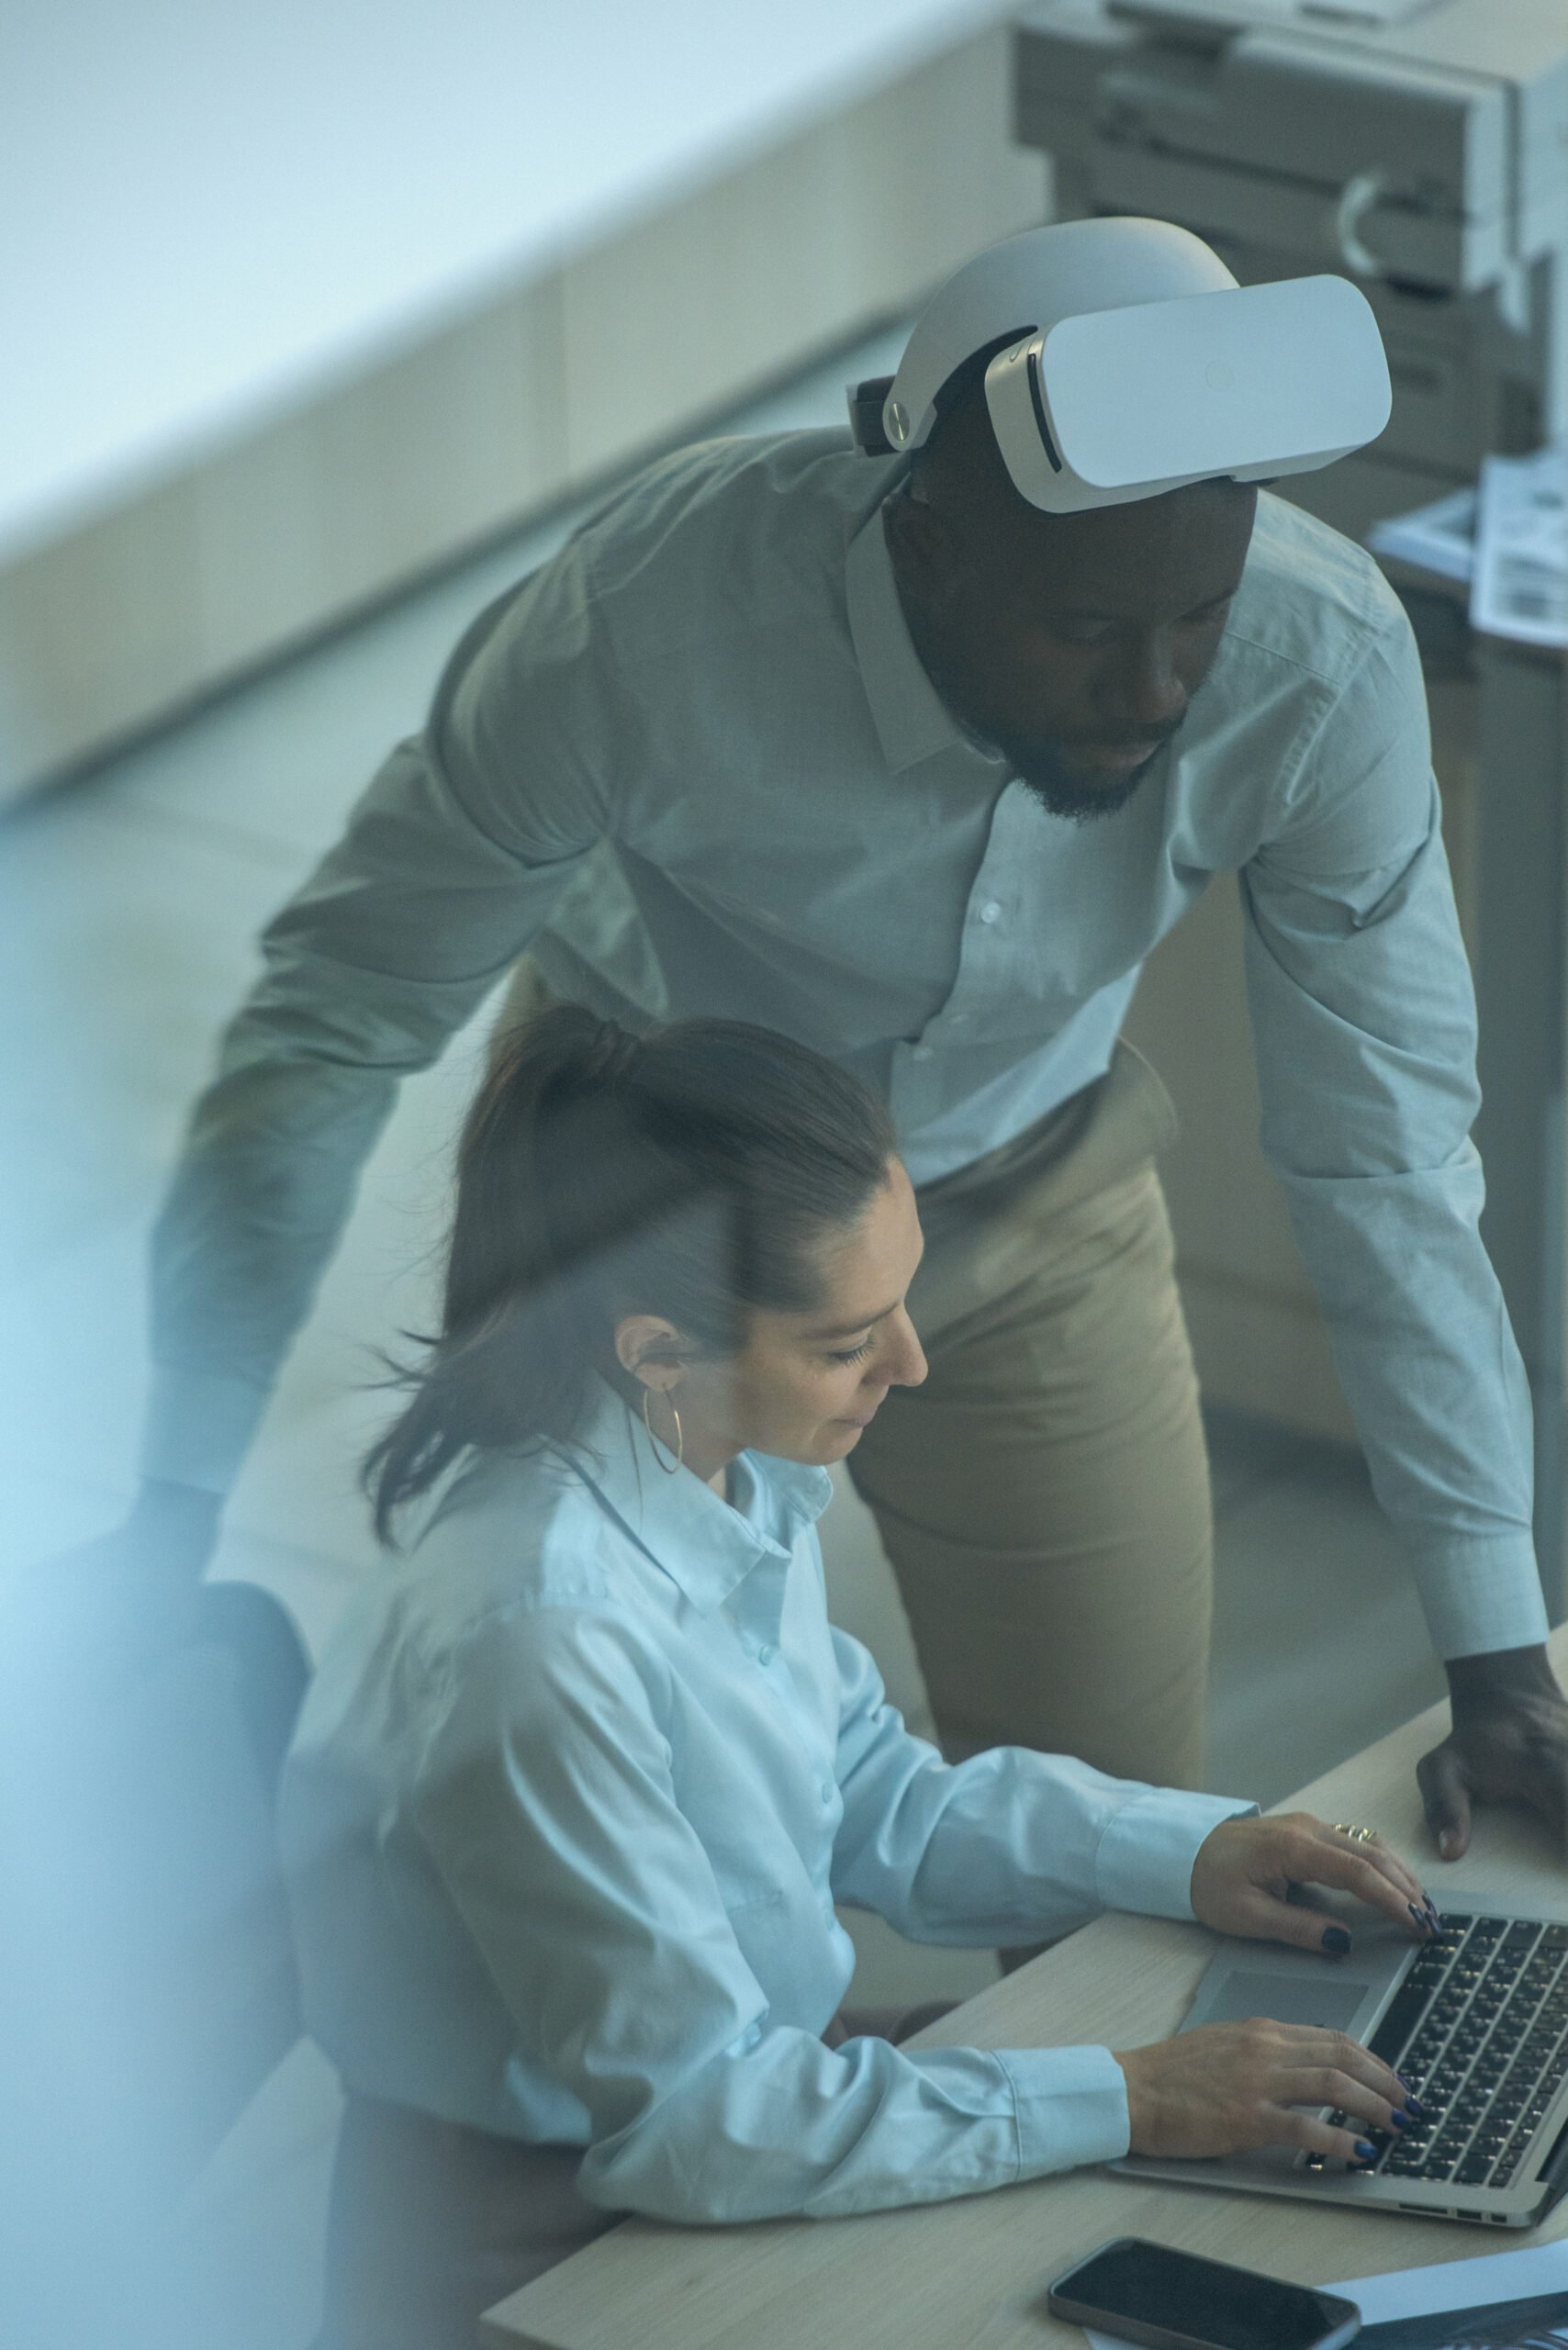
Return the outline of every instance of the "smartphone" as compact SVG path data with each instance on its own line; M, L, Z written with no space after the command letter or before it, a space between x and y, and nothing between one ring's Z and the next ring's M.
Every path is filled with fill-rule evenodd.
M1153 2350L1337 2350L1354 2340L1361 2326L1358 2306L1339 2297L1287 2283L1250 2270L1192 2255L1149 2241L1126 2236L1107 2243L1053 2283L1046 2302L1051 2313Z

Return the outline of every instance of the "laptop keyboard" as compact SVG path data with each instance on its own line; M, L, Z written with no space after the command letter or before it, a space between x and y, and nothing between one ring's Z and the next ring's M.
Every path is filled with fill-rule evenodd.
M1404 2132L1363 2131L1376 2151L1372 2159L1350 2167L1401 2178L1501 2188L1513 2179L1568 2070L1568 1926L1444 1912L1439 1933L1406 1975L1370 2042L1372 2053L1401 2073L1424 2109ZM1307 2156L1308 2167L1322 2169L1324 2157ZM1330 2120L1343 2127L1348 2117L1336 2112Z

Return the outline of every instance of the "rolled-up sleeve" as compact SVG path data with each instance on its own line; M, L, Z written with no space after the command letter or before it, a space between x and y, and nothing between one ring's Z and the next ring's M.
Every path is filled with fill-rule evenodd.
M656 1669L614 1617L549 1609L487 1629L453 1680L460 1697L431 1742L410 1821L504 2000L521 2050L577 2102L588 2126L579 2188L600 2206L688 2222L847 2214L979 2191L1126 2151L1128 2123L1121 2072L1105 2049L910 2051L866 2035L830 2050L814 2032L776 2020L738 1943L705 1851L678 1807Z
M1402 617L1373 634L1356 671L1327 702L1289 779L1276 832L1242 874L1247 982L1256 1037L1265 1151L1283 1187L1294 1228L1326 1316L1337 1364L1382 1503L1406 1539L1434 1645L1447 1657L1538 1641L1547 1629L1531 1537L1531 1455L1528 1387L1497 1281L1478 1234L1484 1179L1469 1133L1477 1107L1474 998L1444 853L1417 657Z
M479 617L449 664L425 730L392 753L356 807L344 836L263 934L263 975L223 1038L217 1076L196 1106L182 1158L154 1231L151 1265L153 1386L141 1457L144 1474L222 1492L231 1483L353 1203L361 1169L387 1119L400 1078L429 1064L532 940L603 832L604 818L593 754L610 690L583 691L587 601L569 549L521 591Z
M836 1766L844 1811L833 1854L834 1898L880 1913L913 1941L959 1946L1024 1943L1066 1933L1109 1907L1191 1919L1190 1882L1198 1849L1215 1824L1255 1807L1229 1798L1188 1794L1112 1778L1078 1761L1019 1747L997 1747L958 1765L947 1765L935 1747L909 1732L887 1699L877 1666L862 1644L834 1628L842 1695Z

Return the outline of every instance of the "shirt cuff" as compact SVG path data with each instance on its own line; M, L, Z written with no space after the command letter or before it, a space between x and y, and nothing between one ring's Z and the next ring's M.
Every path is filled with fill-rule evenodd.
M1533 1544L1527 1533L1503 1536L1460 1538L1417 1544L1415 1560L1417 1587L1433 1646L1443 1660L1544 1642L1549 1628Z
M1103 2046L1085 2045L1039 2050L1010 2049L994 2053L1013 2087L1017 2121L1020 2180L1083 2165L1112 2161L1128 2153L1130 2132L1126 2077L1111 2052Z
M269 1402L269 1389L241 1380L165 1370L154 1370L140 1460L143 1478L227 1494L233 1485Z
M1096 1886L1100 1902L1107 1908L1191 1921L1193 1915L1190 1899L1191 1876L1198 1850L1213 1829L1226 1819L1257 1813L1258 1805L1242 1800L1153 1788L1120 1808L1102 1834L1096 1855Z

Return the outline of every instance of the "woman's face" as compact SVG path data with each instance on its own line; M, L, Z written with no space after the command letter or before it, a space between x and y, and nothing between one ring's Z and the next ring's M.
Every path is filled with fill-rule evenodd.
M682 1419L688 1460L700 1474L711 1475L737 1451L747 1448L801 1462L827 1465L850 1452L892 1386L916 1385L926 1377L926 1362L903 1304L924 1248L913 1191L901 1160L893 1158L886 1179L859 1219L819 1258L820 1302L810 1313L754 1312L745 1347L723 1362L689 1364L672 1394ZM654 1425L662 1436L668 1423L655 1401Z

